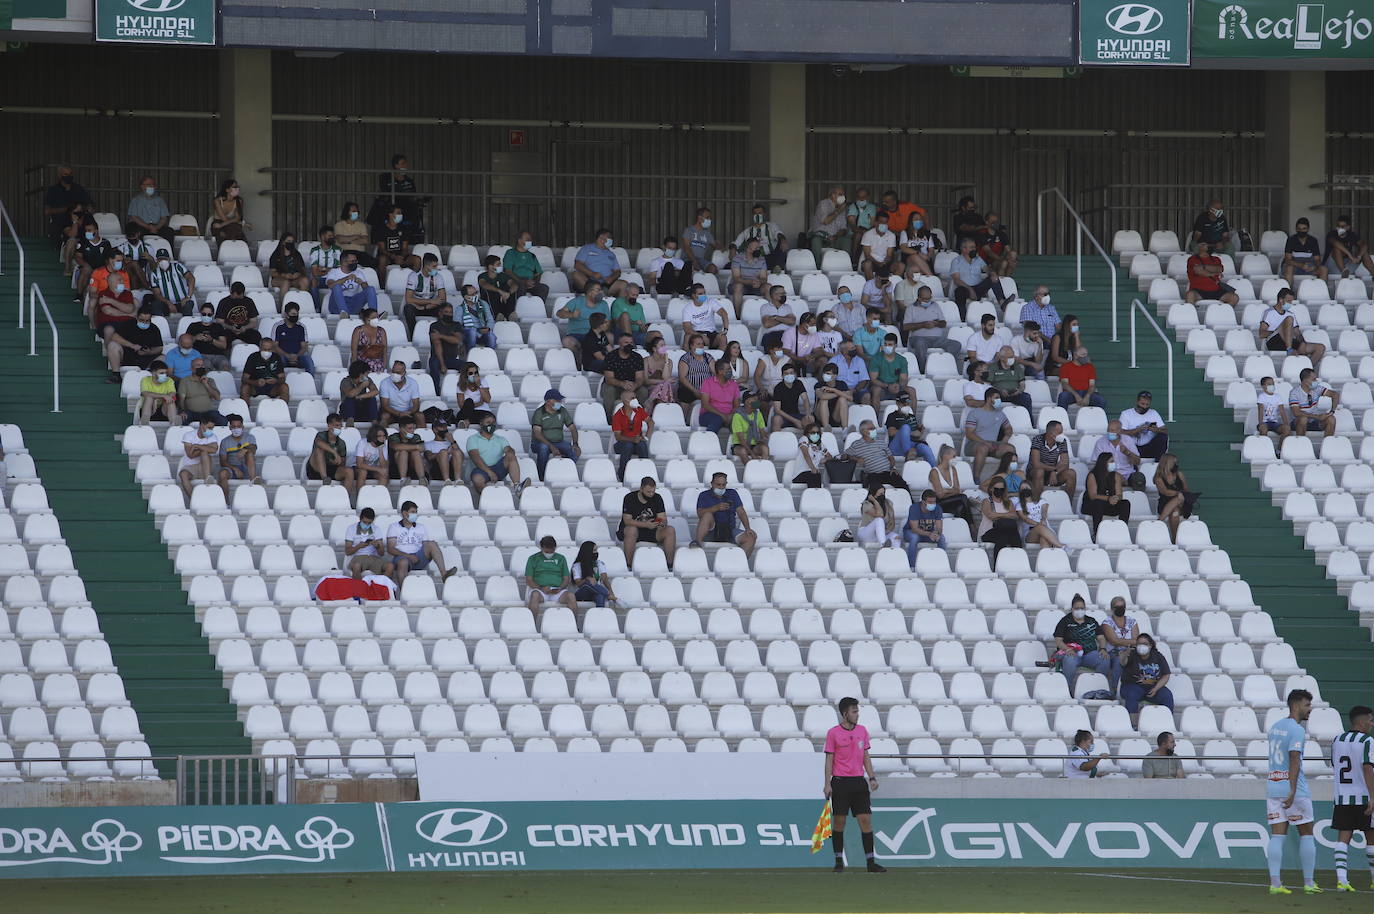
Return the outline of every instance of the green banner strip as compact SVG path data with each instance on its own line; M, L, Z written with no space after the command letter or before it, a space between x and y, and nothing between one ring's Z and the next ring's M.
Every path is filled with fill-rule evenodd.
M1289 60L1368 60L1374 58L1374 0L1351 0L1342 4L1297 2L1292 0L1196 0L1193 23L1193 51L1198 58L1251 58Z

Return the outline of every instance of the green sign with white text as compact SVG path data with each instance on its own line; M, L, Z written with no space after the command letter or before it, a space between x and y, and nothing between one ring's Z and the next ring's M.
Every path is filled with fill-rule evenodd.
M214 45L216 40L216 0L95 0L95 37L97 41L163 44Z
M1193 45L1198 58L1325 59L1357 60L1374 58L1374 0L1351 0L1339 4L1295 2L1291 0L1197 0L1193 31Z
M1188 66L1189 62L1190 0L1079 0L1079 62L1085 65Z

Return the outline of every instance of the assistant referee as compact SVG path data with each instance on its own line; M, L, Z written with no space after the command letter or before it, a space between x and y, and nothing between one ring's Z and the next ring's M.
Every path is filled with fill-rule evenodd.
M825 759L824 796L832 802L832 843L835 857L834 872L844 872L844 821L851 812L858 818L868 872L887 872L886 868L876 862L872 826L871 790L876 790L878 785L868 753L870 743L868 731L859 722L859 701L852 697L844 697L838 704L840 723L828 731L824 747Z

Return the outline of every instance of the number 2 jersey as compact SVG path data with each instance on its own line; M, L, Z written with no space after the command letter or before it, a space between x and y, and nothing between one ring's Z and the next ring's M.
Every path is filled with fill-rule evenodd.
M1369 802L1370 796L1364 774L1364 766L1374 762L1374 739L1371 735L1355 731L1348 731L1336 737L1332 744L1331 759L1335 780L1333 791L1333 802L1339 805L1363 805Z

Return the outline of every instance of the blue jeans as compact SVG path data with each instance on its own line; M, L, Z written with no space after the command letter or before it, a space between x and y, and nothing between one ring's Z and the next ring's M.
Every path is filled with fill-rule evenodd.
M713 432L717 432L725 425L725 418L715 413L710 413L703 410L699 416L699 426Z
M288 368L297 368L306 372L312 375L316 372L311 356L307 353L303 353L295 357L296 360L294 364L288 359L288 354L283 352L283 360Z
M918 536L907 526L902 535L904 544L911 568L914 570L916 562L916 555L918 548L921 544L932 545L932 541ZM946 539L942 534L934 544L941 549L947 549Z
M366 308L377 309L377 294L375 289L369 285L360 292L351 296L345 296L342 290L342 282L329 290L329 312L337 314L346 313L352 315L360 314Z
M890 438L889 447L893 455L903 457L914 448L921 459L925 460L933 466L937 461L931 449L925 442L913 442L909 425L903 424L897 428Z
M649 453L647 441L618 441L613 444L613 451L619 455L617 473L619 478L623 483L626 467L630 459L637 457L642 458L648 458Z
M531 442L530 448L535 458L539 477L543 480L546 466L555 450L563 456L575 460L572 443L566 440L561 442L547 443L536 441Z
M609 589L600 583L580 584L575 593L577 601L593 601L597 607L606 607L609 594Z
M428 360L428 369L435 386L436 391L441 391L443 386L443 376L446 369L460 371L465 363L463 358L455 355L442 358L432 353Z
M1119 674L1119 669L1114 676L1112 672L1112 664L1104 652L1095 649L1085 652L1080 656L1076 654L1066 654L1063 659L1062 671L1068 682L1070 693L1072 693L1080 665L1084 666L1108 676L1111 691L1116 692L1116 679Z
M1139 683L1122 683L1120 691L1120 696L1130 714L1136 714L1139 710L1140 703L1147 700L1153 703L1167 707L1170 711L1174 711L1174 699L1170 690L1166 687L1160 688L1152 699L1146 699L1147 687Z
M1067 408L1077 402L1074 396L1069 391L1065 390L1059 393L1056 403L1060 407ZM1094 392L1088 395L1088 405L1091 406L1106 409L1107 405L1105 399L1098 392Z
M495 349L497 344L494 334L490 331L480 332L476 329L464 328L462 332L467 350L480 346Z

